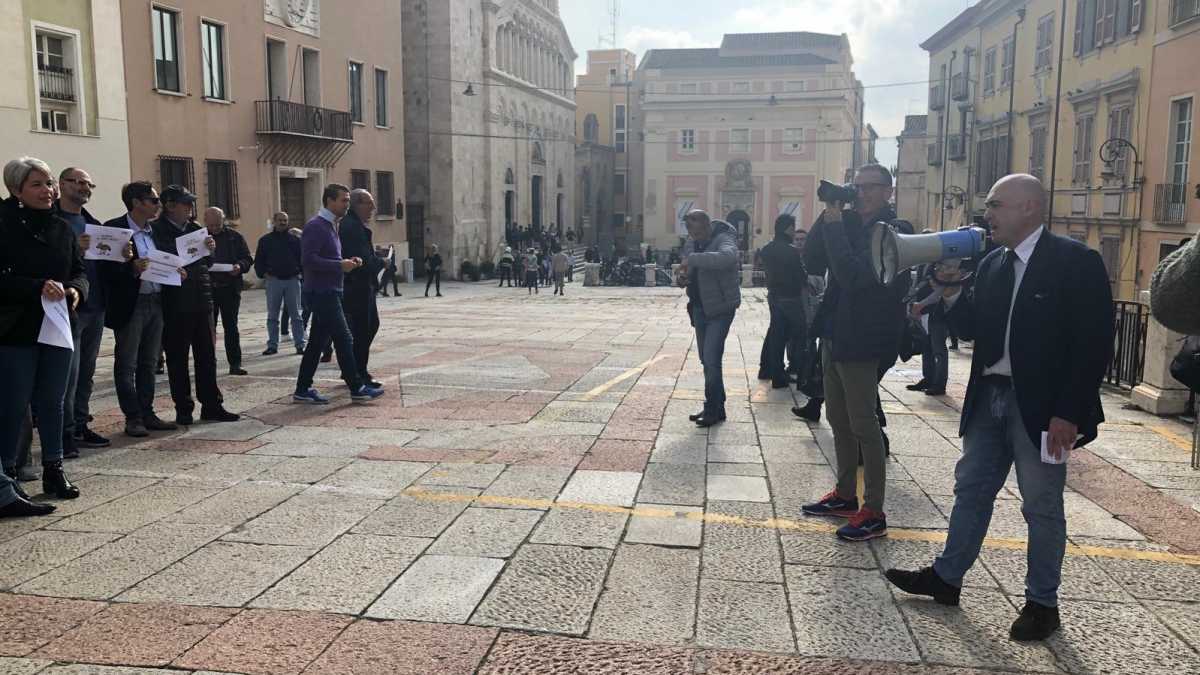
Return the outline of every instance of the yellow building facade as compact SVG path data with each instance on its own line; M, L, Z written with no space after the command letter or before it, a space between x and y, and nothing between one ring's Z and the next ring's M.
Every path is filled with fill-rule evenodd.
M1054 232L1083 242L1102 253L1116 297L1132 300L1140 285L1138 244L1143 192L1150 189L1143 164L1148 139L1151 72L1156 15L1169 4L1136 0L984 0L961 14L921 45L930 53L930 105L927 192L933 230L962 226L983 214L986 193L994 182L1008 173L1033 173L1053 192L1050 220Z

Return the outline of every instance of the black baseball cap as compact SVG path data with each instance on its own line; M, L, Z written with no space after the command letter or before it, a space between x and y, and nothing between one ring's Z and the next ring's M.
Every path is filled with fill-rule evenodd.
M192 204L196 203L197 197L185 187L178 185L168 185L159 196L161 201L165 203L168 202Z

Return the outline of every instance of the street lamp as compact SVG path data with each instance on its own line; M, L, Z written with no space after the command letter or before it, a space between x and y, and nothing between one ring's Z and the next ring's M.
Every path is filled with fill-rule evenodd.
M1120 178L1123 184L1126 177L1123 172L1118 174L1115 166L1116 162L1124 158L1124 151L1127 149L1133 152L1134 158L1133 175L1131 185L1135 186L1139 184L1138 168L1141 164L1136 147L1126 139L1113 137L1104 142L1099 149L1099 158L1105 164L1100 177L1106 181Z

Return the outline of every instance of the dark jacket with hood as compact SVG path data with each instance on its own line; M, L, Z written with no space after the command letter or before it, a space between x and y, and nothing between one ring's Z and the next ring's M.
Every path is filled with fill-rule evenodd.
M860 214L852 210L842 211L842 223L825 223L823 214L814 225L808 237L805 250L805 260L809 274L829 274L828 284L814 322L814 330L819 337L830 341L834 362L870 361L884 364L895 362L905 321L904 298L911 285L911 273L906 271L888 284L879 283L870 260L869 225L863 223ZM876 221L891 222L897 218L889 206L876 216Z
M81 304L87 300L89 286L82 255L72 228L53 210L35 210L20 206L16 198L11 197L0 203L0 250L0 344L14 346L30 346L36 344L45 315L41 305L42 291L47 280L59 281L65 288L74 288L79 295Z
M211 254L184 267L187 276L179 287L169 286L162 286L162 296L164 317L174 314L186 314L194 312L212 313L212 284L209 269L212 263ZM156 248L161 251L178 255L176 241L178 237L195 232L203 228L192 220L180 228L165 217L161 217L150 222Z

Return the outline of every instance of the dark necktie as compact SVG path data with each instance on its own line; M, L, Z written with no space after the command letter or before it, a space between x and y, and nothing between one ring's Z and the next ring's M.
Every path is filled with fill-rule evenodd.
M977 353L985 367L991 367L1003 357L1008 327L1009 316L1015 284L1015 271L1014 266L1017 256L1011 248L1003 253L999 266L990 275L982 298L977 298L979 305L976 310L980 319L980 330Z

